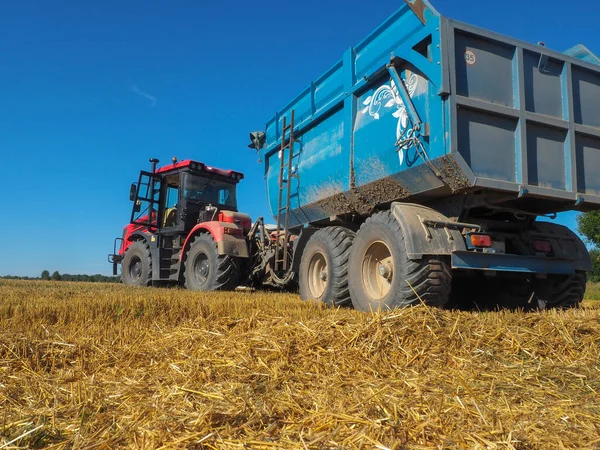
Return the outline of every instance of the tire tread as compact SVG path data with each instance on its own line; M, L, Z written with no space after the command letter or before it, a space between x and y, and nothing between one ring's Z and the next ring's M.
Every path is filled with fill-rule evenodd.
M217 275L215 279L215 283L211 286L210 290L232 290L237 287L239 272L235 258L229 255L217 255L217 263L216 265ZM217 245L211 234L204 233L196 236L191 243L189 249L191 249L200 241L205 241L214 247L215 253L217 253ZM191 289L188 278L184 275L184 285L186 289ZM187 273L186 269L188 260L186 259L182 269L184 274Z

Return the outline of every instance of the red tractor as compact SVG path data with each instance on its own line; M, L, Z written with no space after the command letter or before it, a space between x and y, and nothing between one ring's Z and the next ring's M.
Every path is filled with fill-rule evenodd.
M229 290L241 285L266 284L283 285L290 281L279 277L274 269L276 261L291 259L291 238L278 230L267 229L261 217L253 224L249 215L237 211L236 186L245 175L239 172L214 168L192 160L178 162L175 157L172 164L157 169L158 159L151 159L152 172L141 171L138 183L132 184L130 194L133 206L130 224L124 228L122 238L115 239L114 252L109 257L115 276L120 263L123 283L133 286L164 285L168 284L181 285L191 290ZM282 272L291 273L289 269Z

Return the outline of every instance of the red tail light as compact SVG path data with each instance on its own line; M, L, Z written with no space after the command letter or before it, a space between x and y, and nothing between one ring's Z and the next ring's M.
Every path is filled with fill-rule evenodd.
M240 228L227 227L223 227L223 230L224 234L233 235L243 236L243 230Z
M484 248L488 248L492 246L491 236L485 235L473 234L470 236L471 244L473 247Z
M536 252L547 253L552 253L552 246L550 242L545 240L534 240L533 243L533 247Z

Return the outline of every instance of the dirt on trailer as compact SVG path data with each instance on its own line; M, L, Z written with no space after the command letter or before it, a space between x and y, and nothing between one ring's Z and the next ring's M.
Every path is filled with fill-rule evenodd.
M452 193L456 193L466 188L470 187L469 181L451 155L441 158L436 167L437 167L441 180L449 187Z
M319 304L301 301L294 295L267 293L197 293L176 289L129 288L119 285L57 282L11 281L0 284L0 448L69 448L320 449L431 449L452 448L519 449L597 448L600 438L600 311L593 302L578 310L541 312L459 312L419 307L374 315L347 309L328 309Z
M367 184L358 188L354 188L344 193L336 193L326 197L308 206L313 206L321 210L330 216L354 213L361 215L367 215L373 212L378 205L406 199L412 194L393 177L387 177Z

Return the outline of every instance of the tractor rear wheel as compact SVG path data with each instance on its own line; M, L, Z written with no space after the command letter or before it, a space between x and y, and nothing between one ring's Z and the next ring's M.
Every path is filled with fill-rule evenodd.
M184 271L185 287L190 290L199 291L232 290L236 288L239 278L239 269L235 258L228 255L219 255L216 244L213 238L210 234L202 234L195 237L187 253Z
M351 246L354 238L354 232L344 227L334 226L316 231L308 241L302 255L299 270L299 285L300 295L303 300L315 300L323 302L330 306L344 306L350 304L350 297L348 285L348 264Z
M447 262L443 257L425 255L419 260L412 260L408 258L402 229L389 210L373 215L362 225L354 240L351 251L349 265L349 287L353 305L356 309L364 311L384 311L424 303L431 306L443 307L448 300L451 286L451 272Z
M122 279L124 285L131 286L150 286L152 278L152 263L150 251L148 244L143 241L137 241L132 243L126 251L122 264Z

